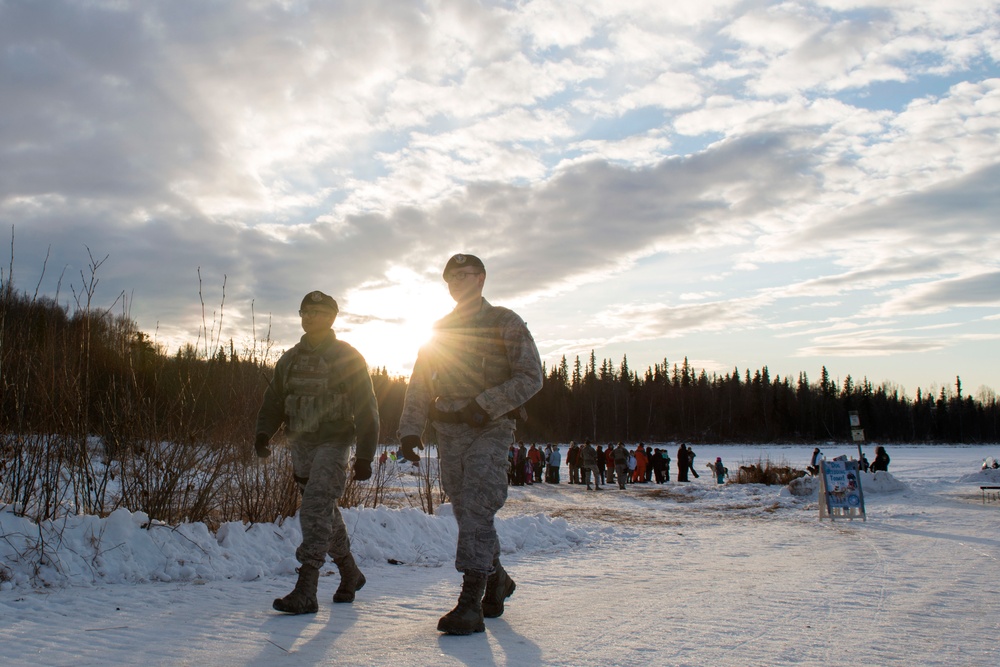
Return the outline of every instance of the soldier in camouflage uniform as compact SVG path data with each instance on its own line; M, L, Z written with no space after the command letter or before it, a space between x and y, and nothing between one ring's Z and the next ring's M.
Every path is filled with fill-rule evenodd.
M352 346L337 339L332 327L338 311L336 301L318 290L304 296L299 311L305 333L298 344L281 356L276 365L272 381L265 393L257 419L255 447L258 457L269 456L269 440L284 422L291 448L294 476L303 495L299 512L303 541L296 551L296 558L301 563L295 588L288 596L274 600L273 609L292 614L314 613L318 610L317 593L319 571L328 553L340 570L340 584L333 598L333 602L353 602L356 593L366 582L351 553L348 533L338 505L346 484L352 444L356 442L356 454L353 472L355 480L365 480L371 477L371 465L378 439L379 421L377 403L366 361Z
M629 477L628 466L629 454L620 440L614 450L613 456L615 472L618 479L619 489L623 490L626 489L626 483Z
M598 454L590 440L588 439L580 450L581 466L583 473L583 478L587 490L592 490L591 483L591 476L593 476L596 489L601 491L599 470L597 460L597 456L603 456L603 452Z
M414 449L423 449L421 437L427 424L434 429L439 450L443 486L452 503L459 530L455 566L465 575L457 607L440 619L437 630L450 634L468 634L485 631L483 617L498 617L504 612L504 601L517 587L500 563L494 517L507 498L507 453L513 438L516 414L523 416L523 404L541 389L543 377L538 350L523 320L511 310L493 306L482 297L486 270L480 258L460 253L448 259L443 275L457 308L436 323L433 339L420 351L406 392L399 430L402 454L410 461L420 461Z

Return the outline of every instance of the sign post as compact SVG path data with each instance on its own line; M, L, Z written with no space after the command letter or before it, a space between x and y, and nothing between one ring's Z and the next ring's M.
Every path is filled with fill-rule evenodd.
M863 462L864 458L862 448L862 443L864 443L865 439L864 429L861 427L859 413L856 411L850 411L849 416L853 441L857 443L858 449L858 460Z

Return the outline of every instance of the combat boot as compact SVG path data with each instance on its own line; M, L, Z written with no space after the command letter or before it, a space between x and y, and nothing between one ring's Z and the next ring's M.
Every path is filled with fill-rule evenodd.
M488 578L484 596L482 602L483 616L490 618L498 618L504 613L504 601L513 594L516 588L516 584L497 560L494 564L494 571Z
M477 632L485 632L485 627L482 600L487 584L487 576L480 573L466 572L463 577L463 585L457 606L439 620L437 628L440 632L456 635L467 635Z
M317 593L319 570L314 566L303 564L298 571L298 580L292 592L282 598L275 599L272 606L275 610L291 614L299 614L316 613L318 610Z
M366 582L366 578L357 566L353 557L350 553L346 556L338 559L334 561L338 568L341 577L339 586L333 597L333 603L349 603L354 601L355 597L355 592L363 587Z

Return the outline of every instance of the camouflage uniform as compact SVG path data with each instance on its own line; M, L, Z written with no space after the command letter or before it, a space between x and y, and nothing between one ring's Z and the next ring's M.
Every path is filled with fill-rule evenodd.
M593 445L588 440L585 445L581 448L581 468L583 472L583 482L587 485L587 489L591 489L591 476L593 476L596 487L600 490L600 479L598 471L597 457L597 453Z
M538 350L523 320L511 310L493 306L483 299L479 311L467 318L454 311L436 323L434 337L419 353L406 393L399 428L399 436L421 436L429 420L437 436L443 486L452 503L459 530L455 567L460 571L489 574L500 551L493 518L507 498L507 455L516 423L511 416L542 387L543 376ZM443 413L456 413L474 399L491 419L481 427L442 421L429 417L432 407Z
M628 477L628 463L629 455L627 451L620 442L614 450L613 458L616 475L618 479L619 489L626 489L626 481Z
M305 337L278 360L272 381L265 393L255 432L273 435L285 422L291 447L294 475L302 493L300 516L303 539L295 554L300 563L318 568L324 566L326 553L336 560L350 555L350 540L337 503L345 488L351 445L356 442L357 459L373 460L378 438L379 418L376 399L365 359L352 346L337 339L332 329L317 347L310 346Z

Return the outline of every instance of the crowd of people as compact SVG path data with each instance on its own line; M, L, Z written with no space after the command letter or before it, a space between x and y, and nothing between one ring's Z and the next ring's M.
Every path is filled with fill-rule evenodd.
M670 467L672 460L666 448L652 447L641 442L630 448L621 442L595 446L589 439L580 444L570 441L564 457L559 444L547 444L541 447L534 443L527 447L523 441L510 445L508 453L508 485L521 486L542 483L558 484L562 482L562 469L565 464L568 483L585 485L587 490L602 490L602 485L617 484L619 489L625 489L627 484L662 483L671 482ZM681 443L676 453L677 482L689 482L689 476L700 477L694 467L695 451L686 443ZM718 456L715 463L710 465L718 483L724 483L729 471Z

